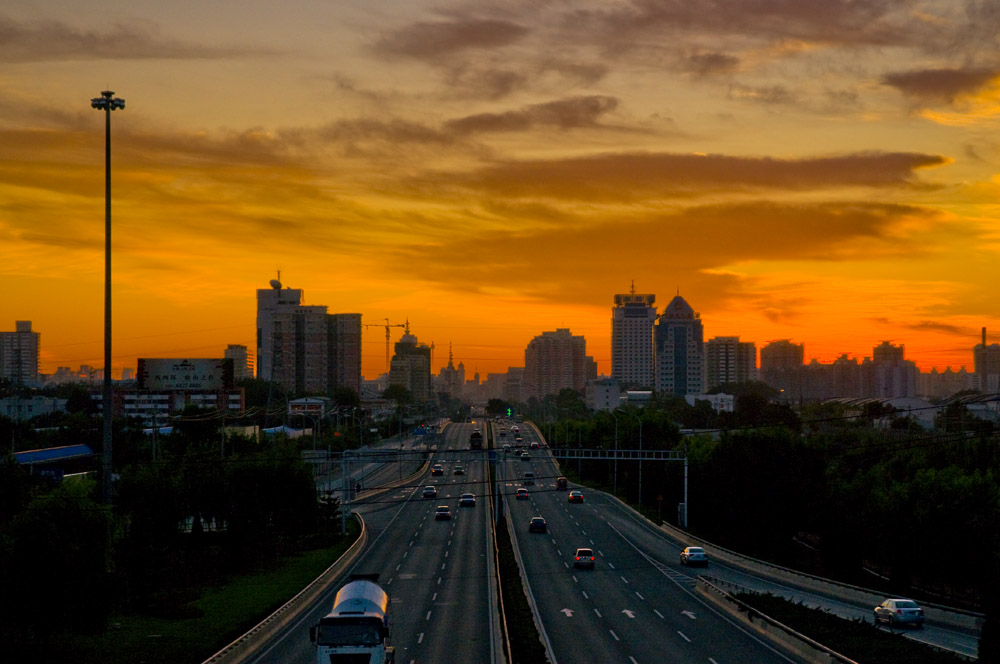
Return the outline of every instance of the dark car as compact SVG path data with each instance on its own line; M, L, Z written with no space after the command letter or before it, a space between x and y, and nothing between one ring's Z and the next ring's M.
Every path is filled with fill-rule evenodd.
M595 564L595 558L593 550L589 548L580 548L576 550L574 561L574 568L594 568Z
M451 520L451 510L449 506L443 505L438 505L435 511L435 520Z
M456 475L463 475L465 474L464 467L460 465L454 467L453 474Z
M470 493L463 493L460 498L460 506L464 507L469 506L475 506L476 502L475 494Z
M529 532L540 532L544 533L547 529L547 525L545 519L540 516L532 517L529 523Z
M442 476L444 473L443 467L439 464L435 464L431 469L431 474L434 476Z
M434 485L424 487L423 492L423 496L429 498L437 497L438 491Z
M516 492L516 500L526 500L530 497L527 489L523 488L518 488Z
M566 490L568 487L568 481L566 477L558 477L556 480L556 488L559 490Z
M892 598L884 601L874 608L874 621L876 625L883 622L892 627L906 625L912 625L918 628L922 628L924 621L924 611L912 599Z
M575 490L569 492L568 497L568 502L573 503L583 503L584 499L582 491Z
M523 474L522 484L526 486L530 485L534 485L534 472L527 472Z

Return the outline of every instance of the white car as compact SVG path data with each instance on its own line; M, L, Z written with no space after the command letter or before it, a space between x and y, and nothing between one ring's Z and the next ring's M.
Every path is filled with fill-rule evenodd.
M476 502L475 494L470 493L463 493L460 498L460 506L464 507L467 506L475 506Z
M906 625L912 625L920 629L924 622L924 611L913 600L900 598L892 598L884 601L874 608L874 621L876 625L883 622L892 627Z
M708 566L708 558L703 548L691 546L685 548L680 554L680 562L682 565L695 566Z

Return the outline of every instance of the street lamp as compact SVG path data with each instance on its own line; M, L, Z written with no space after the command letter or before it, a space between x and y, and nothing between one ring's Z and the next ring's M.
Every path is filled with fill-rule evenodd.
M615 454L613 470L613 494L617 496L617 477L618 455L618 424L614 409L610 412L615 422Z
M105 275L104 340L103 408L102 497L105 503L111 503L112 441L112 400L111 377L111 123L110 119L111 111L125 108L125 100L114 97L114 91L107 90L100 92L102 96L91 100L92 108L105 111L106 117L106 130L105 153L106 168L105 187Z

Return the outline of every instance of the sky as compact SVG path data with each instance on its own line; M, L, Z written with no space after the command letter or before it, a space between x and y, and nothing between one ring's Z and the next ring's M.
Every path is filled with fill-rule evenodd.
M305 303L364 316L363 374L371 379L385 370L385 318L434 346L434 371L452 354L471 376L520 367L530 338L561 327L584 336L601 373L610 373L610 322L614 293L654 293L661 311L678 292L702 317L706 338L737 335L759 347L781 338L804 344L806 359L865 358L883 339L901 345L922 370L973 367L972 350L986 326L990 343L1000 340L1000 0L474 0L213 1L6 0L0 14L0 331L26 319L41 336L41 370L103 364L105 118L89 102L109 88L127 104L112 114L113 375L142 357L220 357L227 344L255 345L256 291L280 274L283 285L305 290Z

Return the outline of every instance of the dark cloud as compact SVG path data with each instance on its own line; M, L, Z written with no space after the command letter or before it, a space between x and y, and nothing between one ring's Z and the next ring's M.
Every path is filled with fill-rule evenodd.
M599 304L594 298L604 300L608 282L626 282L636 274L661 274L666 270L717 288L724 286L732 291L740 288L740 277L717 268L748 260L810 260L833 261L851 259L862 245L867 257L912 257L913 247L921 241L902 231L914 217L933 224L940 216L932 210L911 206L848 202L802 205L764 202L696 207L673 214L650 216L638 221L613 220L597 226L574 225L573 233L568 233L564 224L508 234L491 234L489 251L476 262L418 261L415 257L427 252L423 245L397 250L393 263L416 277L449 286L479 284L486 290L499 286L548 301ZM468 238L438 247L437 253L450 256L461 252ZM790 303L770 302L774 318L782 318ZM546 265L546 273L560 275L556 282L538 279L537 265Z
M115 24L102 31L83 31L57 21L19 23L0 15L0 62L34 62L106 59L116 60L137 59L200 59L271 53L265 49L255 48L209 46L187 43L161 35L158 27L148 23Z
M974 93L983 88L1000 75L1000 69L992 68L972 68L970 69L929 69L885 74L881 81L885 84L894 87L908 97L923 101L953 102L960 95Z
M889 326L898 327L923 332L942 332L948 334L965 338L974 338L981 331L977 328L957 325L937 321L925 320L914 322L892 321L887 318L875 318L875 322Z
M476 49L493 49L509 45L519 40L528 33L528 29L521 25L503 20L464 19L451 21L414 23L387 35L376 44L375 50L383 54L433 60L445 56Z
M702 77L735 72L739 67L740 59L734 56L718 52L696 53L683 58L682 67L686 72Z
M462 65L449 71L446 80L447 84L454 89L459 90L465 96L494 101L509 96L514 92L522 89L527 86L528 78L524 73L508 69L484 68Z
M525 131L539 126L552 127L564 130L580 128L593 128L602 126L599 121L602 116L615 110L619 104L615 97L595 96L576 97L540 104L532 105L520 110L501 113L486 113L453 120L447 123L445 128L449 131L464 134L483 132Z
M790 105L797 101L796 96L783 86L779 85L760 87L735 84L730 86L727 95L729 99L771 105Z
M443 178L461 186L499 196L518 197L543 197L588 200L627 201L709 192L766 189L802 190L849 186L887 187L891 186L912 187L919 185L915 178L916 169L942 165L948 162L943 156L915 153L883 153L872 152L818 158L784 159L683 154L643 153L618 153L568 159L501 162L468 175L458 174Z

